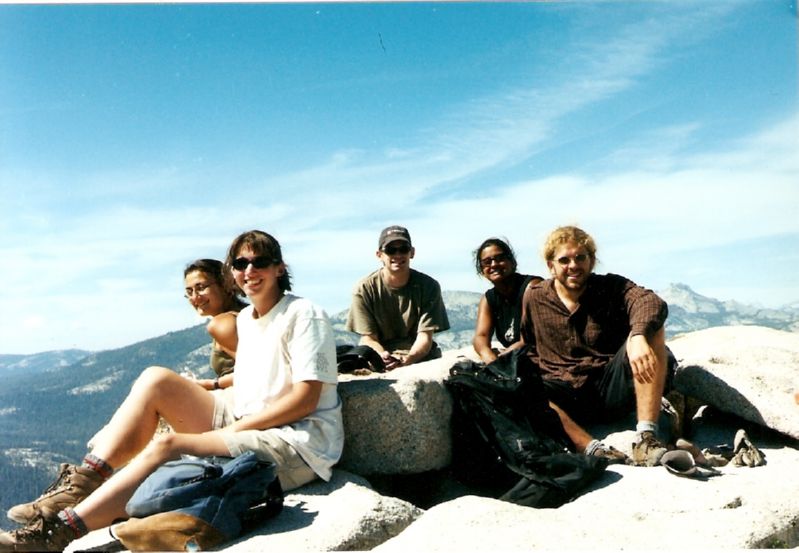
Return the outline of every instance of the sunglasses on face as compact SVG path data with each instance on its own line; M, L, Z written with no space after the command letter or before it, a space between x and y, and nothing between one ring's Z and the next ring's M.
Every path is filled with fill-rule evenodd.
M244 271L251 264L256 269L263 269L268 267L277 262L277 261L267 256L256 256L251 258L243 257L236 258L231 264L233 268L239 271Z
M398 246L388 246L383 249L384 253L390 256L400 254L404 255L409 253L411 249L409 245L402 245Z
M509 258L508 254L503 253L491 257L487 257L480 260L480 264L483 269L488 268L494 263L500 263L508 260Z
M197 283L193 288L189 287L185 288L185 298L191 298L196 295L200 295L205 293L205 291L213 284L207 283Z
M563 266L568 266L572 260L573 261L578 264L582 264L588 260L588 254L579 254L573 257L564 256L560 257L556 260L559 264Z

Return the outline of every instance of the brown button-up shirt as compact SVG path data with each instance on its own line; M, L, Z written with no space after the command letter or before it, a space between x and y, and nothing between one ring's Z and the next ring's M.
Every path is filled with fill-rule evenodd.
M523 339L530 348L530 355L541 368L543 378L566 381L576 388L583 385L590 374L603 369L630 336L640 334L650 337L664 325L668 312L667 304L653 292L621 276L612 274L601 275L591 274L576 310L571 314L557 295L553 279L549 279L528 288L524 295L521 331Z

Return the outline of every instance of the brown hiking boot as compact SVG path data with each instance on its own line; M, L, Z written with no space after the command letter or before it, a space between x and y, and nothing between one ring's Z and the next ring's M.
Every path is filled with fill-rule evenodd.
M95 471L88 468L64 463L60 465L60 472L55 482L48 487L39 498L29 503L14 506L7 513L8 518L20 524L26 524L37 516L39 510L56 513L68 507L73 507L88 496L103 483L103 478Z
M637 466L644 466L651 467L659 464L661 457L666 453L667 449L655 436L653 432L649 431L641 432L641 437L637 443L633 444L632 453L633 463Z
M73 529L65 524L53 513L44 514L38 507L34 507L35 514L25 527L9 532L0 532L0 552L59 551L63 551L69 543L78 537Z

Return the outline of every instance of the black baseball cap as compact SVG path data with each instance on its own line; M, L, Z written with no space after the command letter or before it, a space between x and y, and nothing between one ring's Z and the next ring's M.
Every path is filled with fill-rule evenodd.
M379 250L383 250L387 244L396 241L402 241L407 242L409 246L412 246L410 236L408 230L404 227L395 225L384 228L380 233L378 245Z

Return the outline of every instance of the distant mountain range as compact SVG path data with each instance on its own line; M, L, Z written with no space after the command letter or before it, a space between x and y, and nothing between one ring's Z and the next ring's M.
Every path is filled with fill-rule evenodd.
M85 452L85 443L101 425L105 423L127 393L132 383L145 367L156 364L172 368L180 372L188 370L201 377L212 374L207 364L211 346L203 324L117 349L94 353L78 350L53 351L28 355L0 355L0 372L4 383L0 390L0 492L0 514L16 503L36 496L49 482L59 462L79 460ZM697 294L684 284L673 284L659 293L670 305L667 336L715 326L746 324L799 332L799 305L795 304L779 309L764 309L730 301L724 302ZM447 291L443 294L451 326L450 330L434 336L444 351L471 345L480 293ZM357 337L344 329L347 311L331 316L337 343L357 343Z
M61 368L66 367L84 358L91 353L90 351L74 349L62 350L45 352L29 355L0 354L0 374L5 375L15 373L19 374L23 373L30 374L50 370L54 368Z
M744 304L733 300L722 301L698 294L685 284L671 284L668 288L657 293L669 304L669 316L666 324L667 336L671 337L675 335L711 327L738 325L755 325L793 332L799 332L799 301L786 305L778 309L765 308Z

